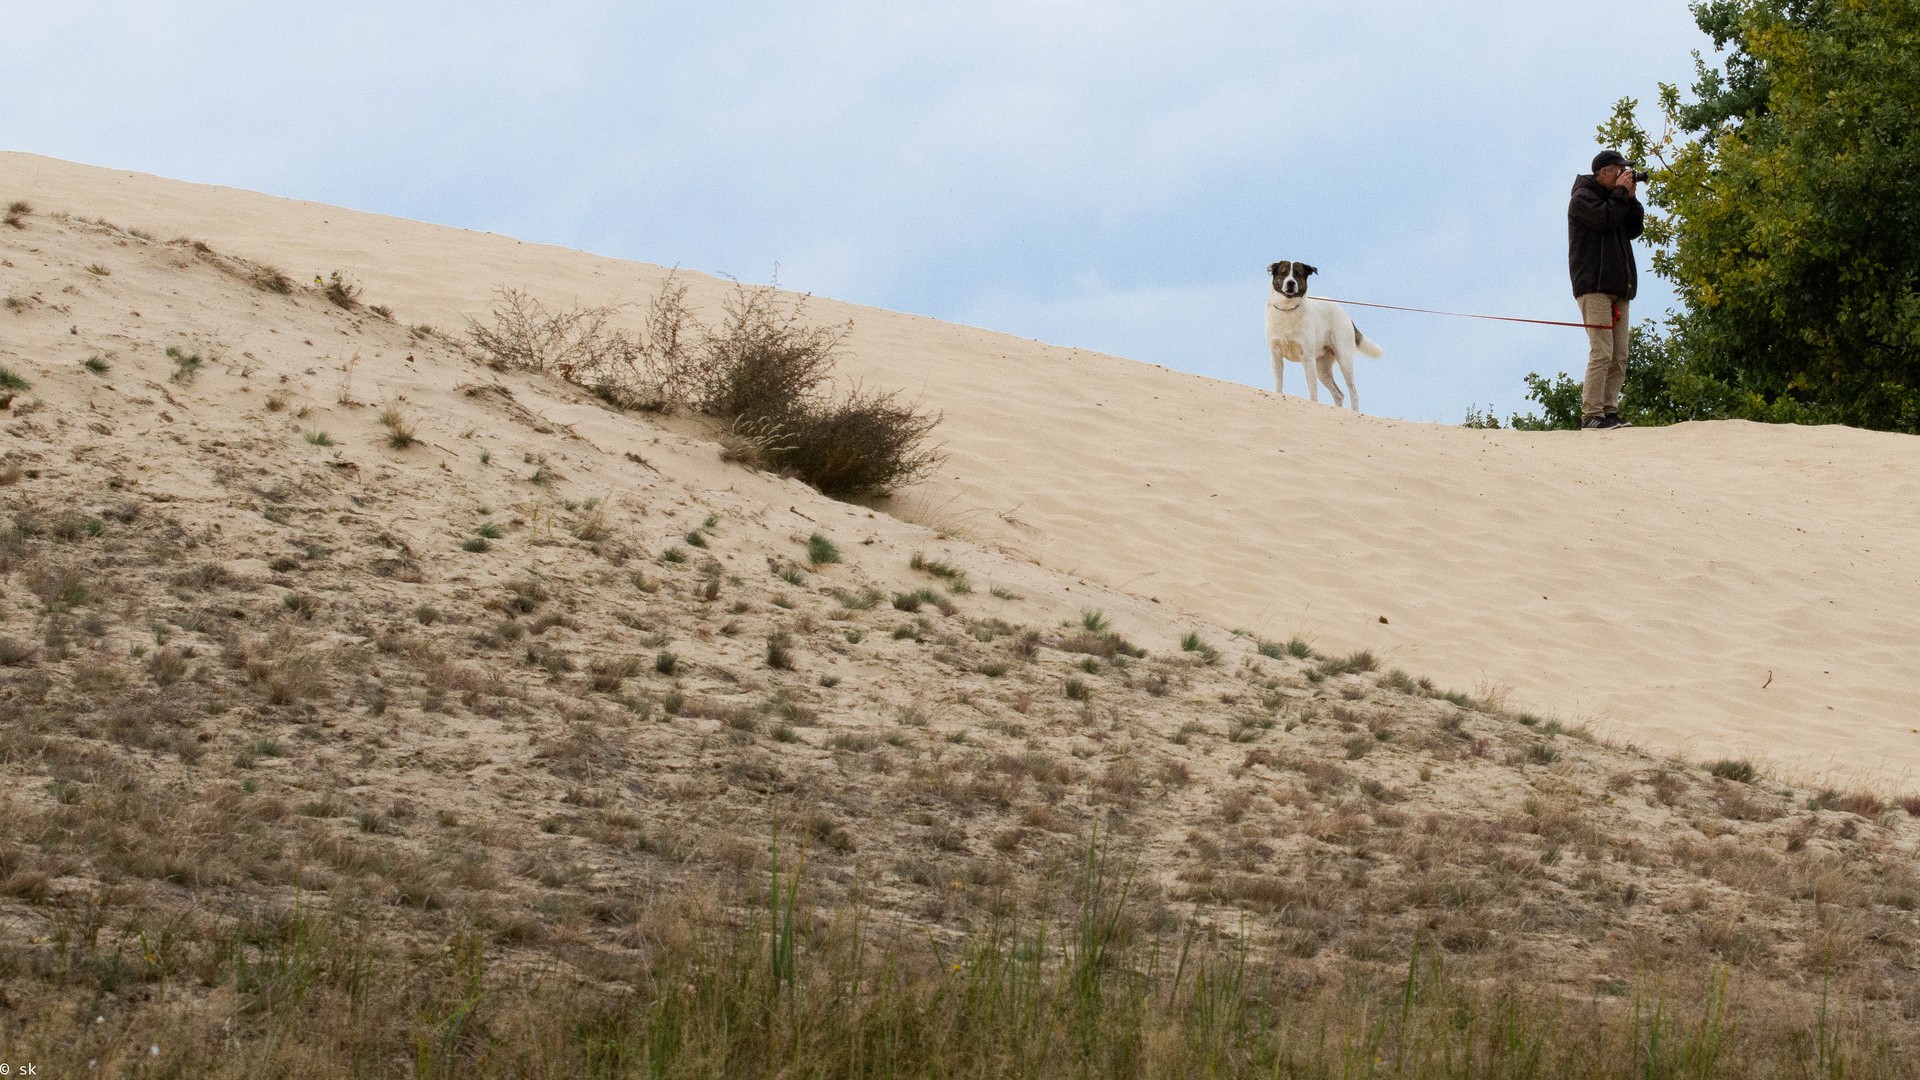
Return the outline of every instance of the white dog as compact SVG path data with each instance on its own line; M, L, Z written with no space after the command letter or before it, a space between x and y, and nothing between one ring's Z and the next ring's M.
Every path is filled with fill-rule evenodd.
M1266 335L1271 353L1276 393L1284 390L1284 362L1291 360L1302 363L1310 397L1317 404L1319 383L1324 383L1337 407L1343 404L1343 395L1333 378L1333 365L1340 365L1354 412L1359 410L1353 370L1354 352L1377 358L1384 355L1384 349L1363 335L1343 309L1333 302L1307 297L1307 279L1318 269L1302 262L1281 261L1269 265L1272 287L1266 306Z

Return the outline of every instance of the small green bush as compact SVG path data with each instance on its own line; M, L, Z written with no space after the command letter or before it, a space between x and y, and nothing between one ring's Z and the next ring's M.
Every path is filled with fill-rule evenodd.
M832 563L839 563L843 560L841 553L829 538L818 532L814 532L809 538L807 545L808 559L809 563L815 566Z

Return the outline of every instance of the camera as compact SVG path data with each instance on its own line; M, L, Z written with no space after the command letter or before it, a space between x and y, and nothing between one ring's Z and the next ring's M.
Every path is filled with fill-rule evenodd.
M1629 171L1636 185L1642 185L1647 184L1650 180L1650 175L1637 169L1629 167Z

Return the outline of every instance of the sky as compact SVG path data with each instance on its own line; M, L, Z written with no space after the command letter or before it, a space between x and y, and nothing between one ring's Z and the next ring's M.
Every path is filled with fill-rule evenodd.
M260 3L13 0L0 50L0 148L267 192L763 282L908 311L1269 388L1273 380L1262 332L1267 263L1296 258L1318 266L1317 293L1373 303L1561 320L1577 319L1566 272L1565 202L1598 147L1593 131L1621 95L1637 97L1650 123L1659 82L1691 83L1694 51L1712 52L1681 0L1310 3L816 0L808 3ZM1387 356L1357 361L1366 412L1457 424L1473 406L1526 411L1524 374L1583 370L1583 332L1353 308L1348 311ZM1673 306L1643 257L1636 323Z

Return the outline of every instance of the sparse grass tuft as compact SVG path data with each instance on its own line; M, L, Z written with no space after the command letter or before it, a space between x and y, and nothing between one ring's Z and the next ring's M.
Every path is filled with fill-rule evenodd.
M916 552L910 557L909 564L911 569L927 573L945 581L951 594L962 595L971 592L971 586L965 571L941 561L926 559L922 553Z
M314 445L326 447L335 446L335 441L325 430L315 429L304 433L304 437L307 442Z
M796 666L792 653L792 634L785 629L775 631L767 636L766 666L779 670L792 670Z
M819 532L814 532L809 538L807 545L808 560L810 564L816 566L825 564L842 562L842 554L832 541Z
M175 365L175 370L170 380L184 385L194 381L203 363L202 357L198 353L191 354L185 353L179 346L169 346L165 351L165 355L172 359Z
M843 607L852 610L871 610L887 599L886 595L878 590L872 588L868 588L857 594L844 592L838 593L838 598Z
M31 383L10 368L0 365L0 389L23 391L31 388Z
M1304 660L1313 657L1313 651L1310 643L1304 639L1296 635L1287 642L1285 647L1288 655L1296 659Z
M406 449L418 441L412 420L397 402L390 402L384 406L377 418L378 422L389 430L387 442L390 447L396 449Z
M911 592L892 594L892 606L897 610L909 613L917 613L924 604L941 605L946 599L937 591L927 588L922 588Z
M83 363L86 370L97 375L104 375L111 370L111 363L102 357L96 355L88 357Z

